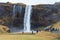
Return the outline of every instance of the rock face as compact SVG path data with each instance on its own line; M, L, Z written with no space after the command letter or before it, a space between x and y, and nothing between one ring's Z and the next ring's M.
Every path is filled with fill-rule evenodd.
M21 26L22 29L23 25L23 19L25 11L25 4L20 3L19 5L19 3L15 4L9 3L0 3L0 21L1 19L0 24L5 25L11 27L11 26L16 27L17 25L17 27ZM16 5L15 10L15 16L16 17L12 18L14 14L13 13L13 6ZM21 12L19 8L22 7Z
M32 5L32 9L31 20L31 29L37 28L43 26L44 26L44 27L52 24L60 20L60 8L59 7L60 5L56 6L58 5L52 4L43 4L41 5ZM13 4L8 2L6 3L0 3L0 24L5 25L9 27L11 27L11 26L19 28L19 26L22 30L23 28L23 22L25 10L25 6L27 5L21 3ZM16 5L16 13L15 18L12 18L13 14L13 5ZM19 10L20 5L22 8L21 12L20 10L19 12L20 8Z
M33 9L31 17L31 20L32 28L35 28L43 26L47 26L53 24L53 23L58 21L60 16L59 16L58 12L58 8L54 5L48 4L45 4L41 5L36 5L34 6L33 4Z

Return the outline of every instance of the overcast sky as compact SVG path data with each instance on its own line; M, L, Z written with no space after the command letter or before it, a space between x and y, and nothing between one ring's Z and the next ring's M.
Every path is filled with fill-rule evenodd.
M7 2L18 3L24 3L30 5L31 5L34 4L32 5L39 4L54 4L56 2L60 2L60 0L0 0L0 2Z

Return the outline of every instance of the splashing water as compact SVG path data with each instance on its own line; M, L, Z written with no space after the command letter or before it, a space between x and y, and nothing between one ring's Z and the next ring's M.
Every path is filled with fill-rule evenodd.
M31 31L30 28L31 24L30 26L30 17L32 9L32 6L30 5L26 5L24 18L24 32L30 32Z

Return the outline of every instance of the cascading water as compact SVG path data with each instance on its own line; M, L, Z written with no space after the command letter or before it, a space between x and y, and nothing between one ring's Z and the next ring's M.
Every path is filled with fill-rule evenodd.
M22 11L22 6L17 6L17 10L20 14Z
M16 14L15 15L16 11L16 5L13 5L13 14L12 18L14 19Z
M30 27L31 26L30 23L30 17L32 9L32 6L30 5L26 5L24 18L24 32L31 32ZM21 12L21 7L18 7L17 5L17 11L16 9L16 5L14 5L13 8L13 17L12 15L13 21L16 15L16 11ZM11 30L11 32L20 32L21 30L14 27L12 27ZM20 9L19 10L19 8L20 8Z
M14 22L15 15L16 17L16 14L17 10L20 14L21 13L22 7L20 6L13 5L13 13L12 18ZM10 29L11 32L20 32L21 30L19 28L15 27L13 27L13 21L12 23L12 27Z
M16 5L13 5L13 9L12 12L13 10L12 17L13 21L12 19L12 25L10 29L11 32L16 31L14 29L16 28L13 27L13 23L16 13L15 15L16 11Z
M30 5L26 5L24 18L24 32L30 32L31 31L30 28L30 17L32 9L32 6Z

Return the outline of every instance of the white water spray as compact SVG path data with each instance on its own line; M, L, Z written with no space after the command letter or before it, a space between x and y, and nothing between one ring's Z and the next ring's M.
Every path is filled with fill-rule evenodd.
M24 32L30 32L31 31L30 28L31 24L30 26L30 17L32 9L32 6L30 5L26 5L24 18Z

